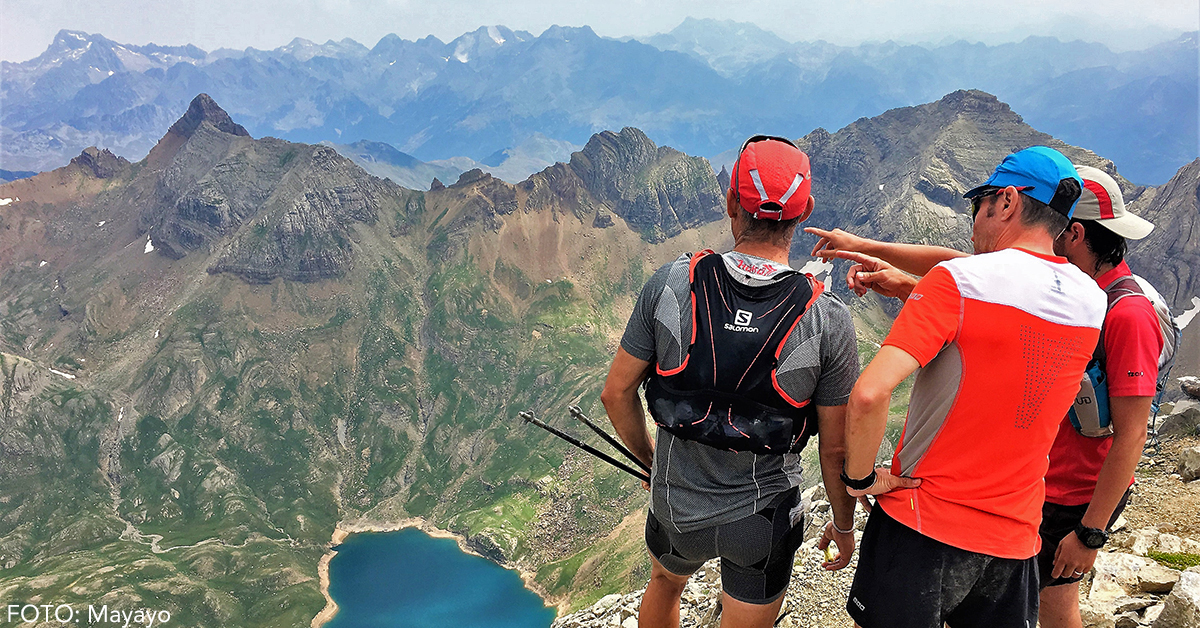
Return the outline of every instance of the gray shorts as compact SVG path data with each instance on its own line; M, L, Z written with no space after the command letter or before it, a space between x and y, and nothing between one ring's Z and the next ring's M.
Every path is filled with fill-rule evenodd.
M677 532L661 522L650 512L647 518L645 534L648 549L664 568L678 576L691 575L709 559L721 557L722 590L733 598L751 604L768 604L779 598L786 590L790 580L796 551L803 540L804 521L800 519L795 526L791 525L791 512L799 503L799 488L793 488L777 496L767 507L748 517L726 524L683 533Z

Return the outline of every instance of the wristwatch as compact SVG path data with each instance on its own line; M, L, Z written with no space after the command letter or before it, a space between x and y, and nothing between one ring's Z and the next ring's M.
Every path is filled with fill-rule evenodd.
M864 478L856 480L849 477L843 466L840 476L841 481L849 488L853 490L865 490L870 488L875 482L877 478L876 472L873 468L870 474Z
M1105 545L1109 537L1109 533L1101 529L1087 527L1081 523L1076 526L1074 532L1084 546L1089 549L1100 549Z

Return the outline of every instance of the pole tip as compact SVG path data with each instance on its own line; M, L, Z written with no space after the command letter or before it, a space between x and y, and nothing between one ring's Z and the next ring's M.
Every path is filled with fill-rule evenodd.
M574 405L568 406L568 410L571 415L577 417L582 414L581 407Z
M523 421L528 422L532 419L534 415L531 411L522 411L517 414Z

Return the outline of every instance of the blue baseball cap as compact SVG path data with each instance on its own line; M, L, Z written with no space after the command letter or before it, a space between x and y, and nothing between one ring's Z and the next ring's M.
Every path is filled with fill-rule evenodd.
M996 168L987 181L964 194L964 198L971 199L994 190L1011 186L1018 188L1021 192L1047 205L1059 213L1070 218L1081 193L1083 182L1072 163L1058 151L1044 146L1035 146L1008 155Z

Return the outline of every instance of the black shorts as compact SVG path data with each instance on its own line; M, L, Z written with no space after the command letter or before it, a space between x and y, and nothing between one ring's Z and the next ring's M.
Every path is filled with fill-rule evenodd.
M785 592L791 577L795 553L803 539L803 520L792 528L789 513L799 502L799 488L792 488L774 499L767 507L754 514L731 523L683 533L674 531L669 524L662 523L650 512L647 518L645 536L648 550L668 571L681 576L692 574L711 558L721 557L722 589L733 598L751 604L766 604L774 601Z
M1042 545L1037 557L1040 580L1042 588L1079 582L1084 576L1051 578L1057 548L1062 539L1074 531L1086 513L1089 504L1067 506L1045 502L1042 511L1042 521L1039 531ZM1129 488L1122 497L1105 528L1110 529L1127 505L1133 488Z
M951 628L1032 628L1037 622L1039 595L1035 557L1022 560L1000 558L956 548L923 535L894 520L878 505L872 511L862 537L860 555L847 606L848 613L862 628L942 628L945 623Z

